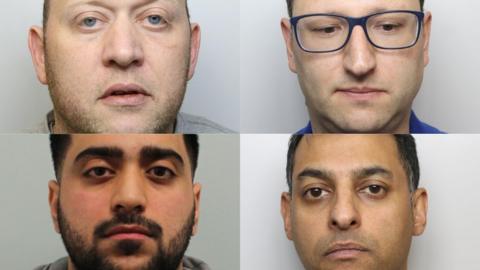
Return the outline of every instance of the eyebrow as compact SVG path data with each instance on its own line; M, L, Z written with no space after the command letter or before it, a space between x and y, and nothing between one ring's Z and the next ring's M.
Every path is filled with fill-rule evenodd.
M315 168L305 168L303 171L298 174L297 178L301 179L304 178L310 177L328 181L333 181L334 177L334 174L328 170Z
M141 149L140 154L140 164L143 165L149 164L154 162L158 160L170 159L172 158L178 162L183 167L185 163L183 159L180 155L180 154L173 150L172 149L162 148L154 146L146 146Z
M113 10L113 6L109 5L108 1L102 0L91 0L89 1L82 1L71 5L71 7L75 7L83 5L89 5L98 6L102 7L106 9ZM133 9L137 9L141 7L149 5L155 2L159 2L172 3L172 0L143 0L139 3L135 3L132 7Z
M354 179L360 179L367 178L372 176L379 175L387 179L393 179L393 173L389 170L383 167L375 165L375 166L368 167L359 169L353 171L352 176L353 174Z
M84 150L78 154L75 158L74 162L76 163L83 159L85 159L91 157L95 157L109 159L122 159L124 155L123 151L119 148L115 147L91 147Z
M380 175L387 179L393 179L393 173L389 170L381 166L376 165L367 167L354 170L351 174L353 177L353 179L362 179L377 175ZM334 173L328 170L323 169L319 168L305 168L302 172L298 174L297 179L298 177L300 181L303 178L309 177L327 181L333 181L335 178Z

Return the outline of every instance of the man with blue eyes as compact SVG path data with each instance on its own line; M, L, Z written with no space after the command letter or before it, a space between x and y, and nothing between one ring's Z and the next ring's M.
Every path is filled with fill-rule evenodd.
M50 135L51 147L56 179L49 182L49 203L55 230L60 233L69 256L48 265L38 267L37 270L150 270L208 270L209 268L204 262L184 255L189 243L190 237L197 232L201 186L193 181L197 163L199 147L197 135Z
M406 270L409 250L413 236L421 235L426 227L428 200L426 190L418 187L419 181L419 167L414 138L410 135L293 135L290 140L287 158L287 183L290 190L282 194L281 207L285 231L288 238L293 241L300 259L306 270L324 270L345 269L360 270Z
M53 105L53 111L48 114L46 119L36 131L43 133L222 133L230 131L206 119L179 112L186 90L187 82L193 77L200 47L200 29L198 25L190 22L186 0L129 0L125 1L57 0L44 0L43 27L31 27L29 34L29 46L39 82L48 86Z
M290 19L282 19L281 26L286 45L290 70L298 75L298 80L304 96L310 120L306 127L300 130L297 134L322 133L393 133L397 134L416 133L442 133L437 129L420 121L412 110L412 104L421 86L424 69L429 61L429 43L432 16L430 12L423 12L424 0L408 0L400 1L378 0L344 1L328 0L287 0Z

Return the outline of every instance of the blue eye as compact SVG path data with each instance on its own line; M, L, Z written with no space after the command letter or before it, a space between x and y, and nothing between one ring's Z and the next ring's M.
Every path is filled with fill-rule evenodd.
M84 19L83 20L82 22L84 26L89 27L94 27L97 23L98 20L95 18L92 17L88 17Z
M163 18L161 16L157 15L150 15L152 16L148 16L148 21L150 24L157 25L161 24L163 22Z

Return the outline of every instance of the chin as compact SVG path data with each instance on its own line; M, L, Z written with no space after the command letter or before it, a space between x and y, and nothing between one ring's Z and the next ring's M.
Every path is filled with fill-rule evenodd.
M353 117L346 116L341 119L335 120L333 122L337 128L343 133L387 133L386 128L388 121L382 117L378 117L378 115L374 114L368 114L354 113Z

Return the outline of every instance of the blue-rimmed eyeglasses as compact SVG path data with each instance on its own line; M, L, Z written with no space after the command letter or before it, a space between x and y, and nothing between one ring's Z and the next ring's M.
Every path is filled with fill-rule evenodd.
M362 26L367 38L372 45L381 49L404 49L414 46L418 41L423 23L424 16L424 12L405 10L394 10L385 12L375 13L367 16L355 18L331 14L309 14L293 17L290 20L295 36L297 43L302 50L313 53L326 53L341 50L348 42L350 38L354 27L358 25Z

